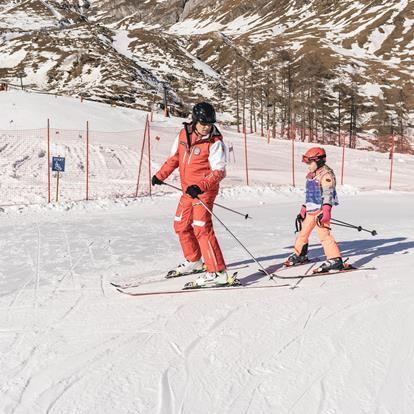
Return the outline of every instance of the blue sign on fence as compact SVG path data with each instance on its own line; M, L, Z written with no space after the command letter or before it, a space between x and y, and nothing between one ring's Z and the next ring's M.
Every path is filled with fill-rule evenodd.
M64 172L65 170L65 158L63 157L52 157L52 171Z

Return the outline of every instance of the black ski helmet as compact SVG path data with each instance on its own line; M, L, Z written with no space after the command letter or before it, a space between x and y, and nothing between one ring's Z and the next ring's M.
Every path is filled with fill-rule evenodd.
M202 103L198 103L193 107L192 116L192 123L195 124L199 122L207 124L212 124L216 123L216 113L214 107L210 104L206 102L200 102Z

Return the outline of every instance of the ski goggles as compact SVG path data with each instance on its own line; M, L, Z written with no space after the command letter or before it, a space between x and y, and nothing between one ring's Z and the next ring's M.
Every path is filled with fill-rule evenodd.
M212 123L207 123L202 121L198 121L198 123L202 126L211 126L214 124Z
M306 164L310 164L314 161L317 162L326 157L318 157L320 156L314 157L310 157L303 155L302 158L302 162Z

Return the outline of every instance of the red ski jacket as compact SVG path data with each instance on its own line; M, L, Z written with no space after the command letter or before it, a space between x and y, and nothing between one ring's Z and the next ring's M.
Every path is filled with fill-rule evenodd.
M208 136L201 136L197 132L192 130L191 124L184 123L184 127L177 136L171 150L171 155L156 174L161 181L165 181L172 172L177 168L179 168L182 189L184 193L189 185L198 185L203 192L218 192L220 182L225 176L225 172L228 156L228 151L221 134L214 125L212 131Z

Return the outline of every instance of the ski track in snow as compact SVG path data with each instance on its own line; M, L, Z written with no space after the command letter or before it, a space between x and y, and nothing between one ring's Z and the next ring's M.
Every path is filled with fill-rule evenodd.
M34 288L35 294L35 308L37 308L38 304L38 294L40 282L40 267L41 263L40 262L41 242L41 237L40 228L38 224L39 223L36 223L37 235L37 255L36 259L35 280L35 284Z
M189 382L191 377L190 364L189 364L191 356L202 340L206 339L213 331L221 326L225 322L226 322L233 312L234 311L230 310L222 317L215 322L213 324L203 336L199 336L190 343L188 347L184 351L184 361L186 378L185 382L184 391L179 407L179 413L182 414L184 410L185 401L187 396ZM237 313L238 307L234 312Z

